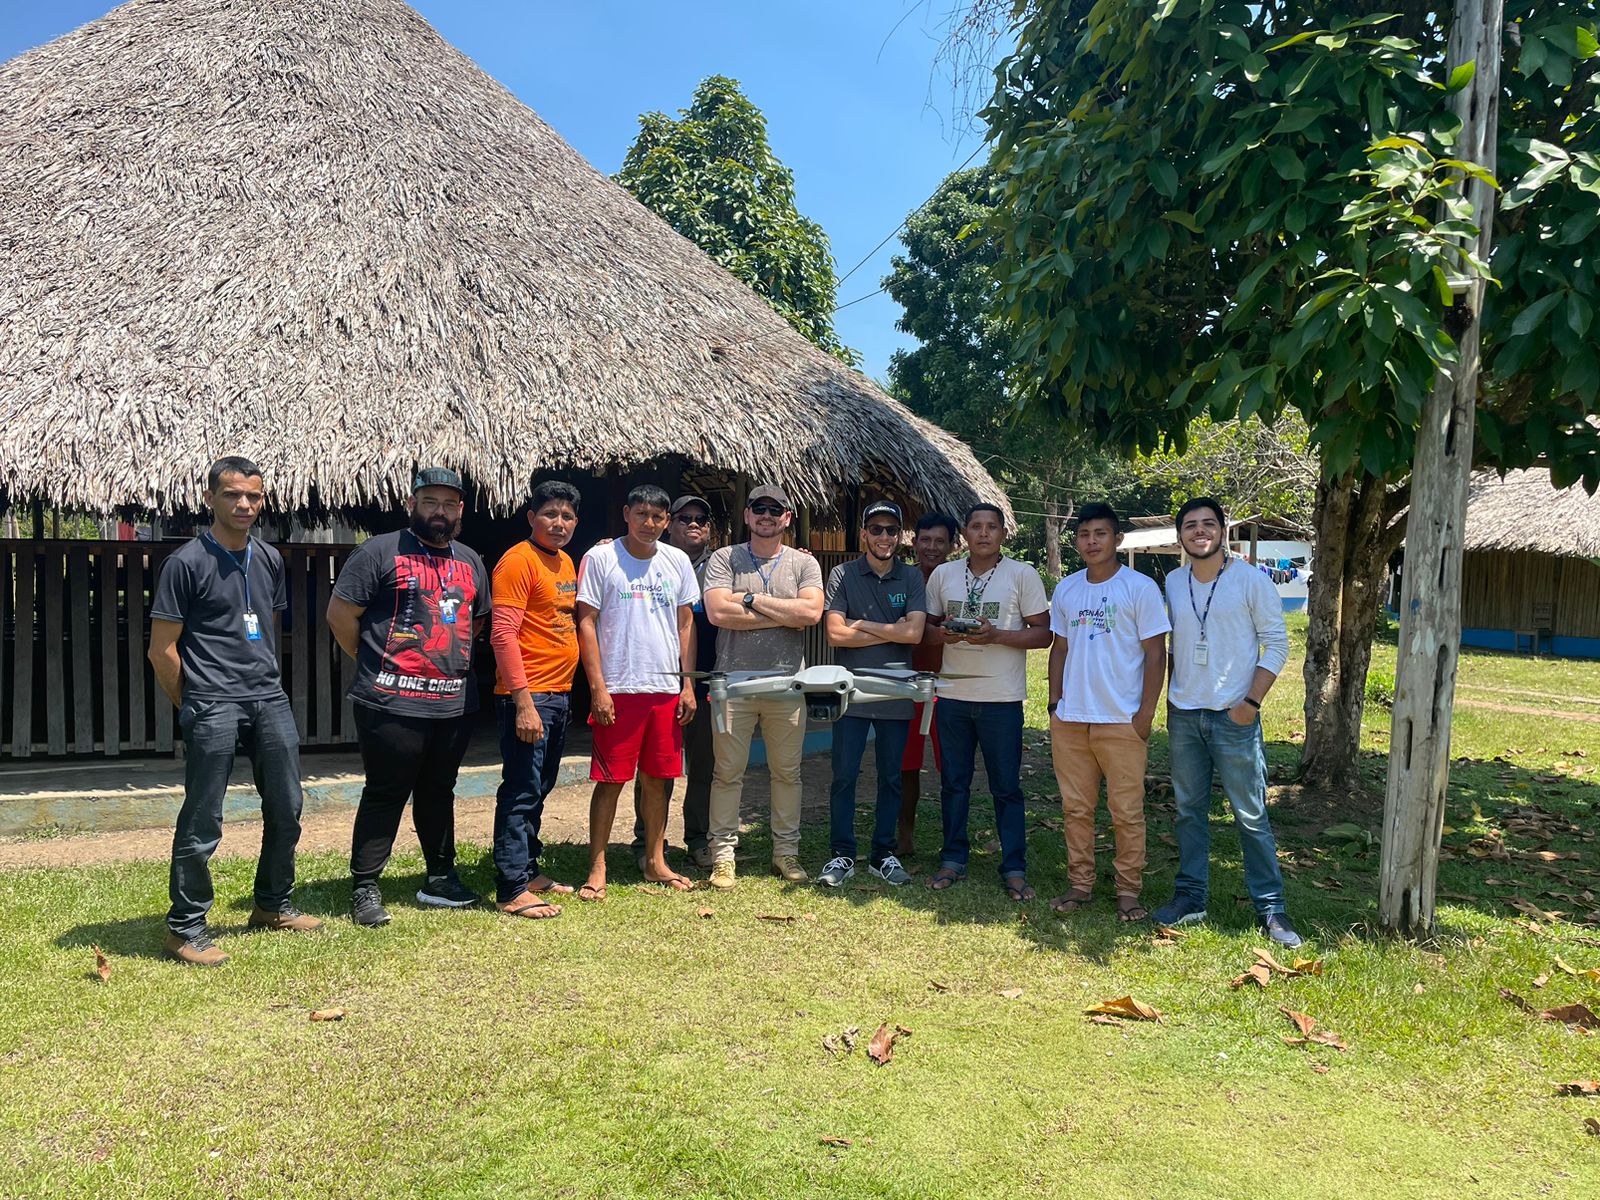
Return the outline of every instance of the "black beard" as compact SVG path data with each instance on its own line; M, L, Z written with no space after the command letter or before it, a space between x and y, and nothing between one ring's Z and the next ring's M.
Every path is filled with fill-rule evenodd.
M444 517L445 526L443 530L436 529L433 522L442 519L438 517L426 517L415 509L410 515L410 529L416 537L425 542L446 541L452 540L460 530L460 519L452 521Z

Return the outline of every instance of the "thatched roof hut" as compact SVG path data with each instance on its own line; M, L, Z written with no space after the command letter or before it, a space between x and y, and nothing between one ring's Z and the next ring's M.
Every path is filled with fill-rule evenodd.
M801 503L830 508L841 484L891 487L926 505L955 510L978 499L1007 502L967 449L804 340L758 297L581 158L553 130L398 0L133 0L100 19L0 67L0 495L92 510L195 508L200 466L221 452L248 453L263 464L279 505L294 509L386 506L406 489L414 462L447 463L467 472L490 507L515 506L536 470L624 468L668 457L784 483Z
M1464 540L1467 551L1526 552L1559 556L1600 559L1600 494L1591 496L1579 485L1556 490L1546 468L1508 472L1503 478L1491 471L1476 474L1470 484Z

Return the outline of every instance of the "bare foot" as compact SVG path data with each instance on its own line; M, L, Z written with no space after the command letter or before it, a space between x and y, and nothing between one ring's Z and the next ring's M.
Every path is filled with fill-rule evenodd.
M548 893L555 894L570 894L574 890L572 886L560 883L541 873L529 882L527 889L531 893L540 894Z
M1068 892L1049 901L1049 907L1054 911L1060 913L1068 913L1074 911L1090 902L1091 894L1088 890L1077 888L1071 888Z
M597 883L591 880L583 884L577 891L578 899L586 901L603 901L606 897L606 885L603 879Z
M644 880L648 883L665 885L675 890L682 891L688 891L693 889L694 885L691 880L667 869L663 873L651 874L648 870L644 874Z

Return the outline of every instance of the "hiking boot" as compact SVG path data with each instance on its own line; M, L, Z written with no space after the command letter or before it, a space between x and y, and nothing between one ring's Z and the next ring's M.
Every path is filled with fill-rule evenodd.
M715 864L714 853L708 845L693 848L688 851L690 859L696 867L705 870L711 870Z
M1258 927L1273 942L1286 948L1297 948L1302 944L1302 940L1285 913L1273 913L1257 920Z
M897 857L893 855L885 856L881 864L869 868L871 874L884 882L893 886L901 886L910 881L911 875L905 870Z
M1206 911L1204 903L1179 893L1168 904L1156 910L1150 918L1159 926L1175 927L1205 921Z
M463 908L481 903L481 897L463 885L455 871L442 876L429 876L422 888L417 891L416 898L419 903L426 906L450 908Z
M378 927L390 923L391 916L382 903L380 890L377 882L368 882L355 885L352 895L352 915L355 923L365 927Z
M838 887L855 874L854 859L843 856L836 856L829 860L817 878L818 882L831 887Z
M166 955L187 965L206 968L219 967L228 961L229 956L215 945L208 931L203 929L187 938L177 934L169 932L164 941L164 951Z
M287 906L276 912L263 909L257 905L253 910L248 920L248 927L255 929L306 932L314 931L321 928L323 924L321 920L303 913L291 906Z
M723 890L728 890L736 887L736 873L735 864L732 858L714 862L712 867L709 882L712 887Z
M796 855L775 855L772 861L773 870L786 881L793 883L803 883L809 880L808 874L799 863Z

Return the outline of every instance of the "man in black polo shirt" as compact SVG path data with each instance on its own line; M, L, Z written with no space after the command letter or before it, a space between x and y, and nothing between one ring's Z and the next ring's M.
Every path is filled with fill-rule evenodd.
M863 518L861 558L840 565L831 572L826 589L826 633L839 665L851 670L907 661L909 650L921 640L926 619L924 582L918 569L896 559L902 528L902 511L893 503L881 500L867 507ZM836 888L854 874L856 789L869 729L875 734L878 787L870 863L870 873L897 887L911 878L894 853L902 792L901 763L915 706L911 700L889 700L853 705L832 727L831 855L818 880Z
M213 526L166 559L155 590L148 655L159 684L179 710L178 721L185 743L185 799L177 820L172 850L165 953L188 965L218 967L229 957L212 943L206 919L214 897L208 862L222 839L223 802L238 745L249 755L262 804L263 840L255 882L250 927L298 931L315 930L322 922L298 912L290 903L302 805L297 732L291 708L282 688L277 652L277 614L287 606L283 561L274 547L248 536L265 503L261 470L248 459L229 455L209 468L203 501L213 514Z
M490 610L491 591L485 566L477 552L457 541L463 507L462 481L456 471L434 467L416 473L406 529L368 539L352 554L338 577L327 613L328 624L340 646L357 661L357 676L350 689L366 780L354 822L351 861L353 918L359 925L378 926L389 922L377 881L390 856L408 798L413 801L413 818L426 863L426 881L415 898L430 907L466 908L481 899L461 882L455 869L454 786L470 737L478 702L471 667L473 644Z

